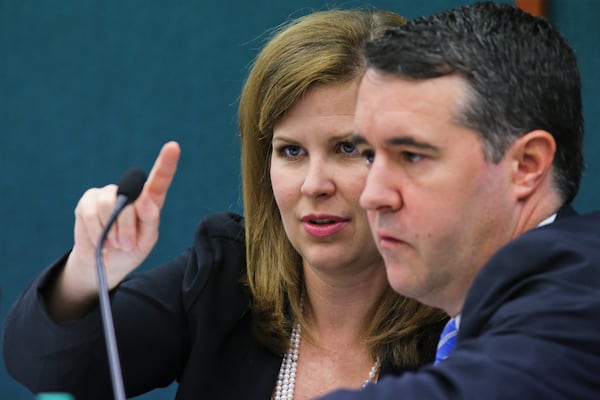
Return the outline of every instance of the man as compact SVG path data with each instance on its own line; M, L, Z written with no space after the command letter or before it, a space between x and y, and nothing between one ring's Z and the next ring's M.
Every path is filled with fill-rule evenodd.
M398 378L385 379L358 392L337 392L326 399L599 399L600 391L600 212L579 217L568 205L577 193L583 168L580 82L575 56L561 36L547 22L507 5L481 3L413 21L366 45L368 68L360 86L355 119L356 141L371 170L360 203L367 210L374 237L385 261L388 278L394 290L427 304L445 309L459 329L455 347L446 360Z

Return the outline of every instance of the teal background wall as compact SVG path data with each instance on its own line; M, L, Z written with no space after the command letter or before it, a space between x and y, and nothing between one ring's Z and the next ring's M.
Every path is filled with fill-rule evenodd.
M3 321L11 304L37 273L71 246L74 205L86 188L116 182L124 170L135 165L148 171L162 143L172 139L180 142L183 150L180 167L163 212L160 240L143 269L180 254L191 242L195 225L203 215L217 211L240 211L239 155L236 122L237 99L249 65L268 36L269 29L292 17L333 6L318 0L254 1L218 1L66 0L62 1L0 0L0 317ZM583 212L600 206L600 136L600 77L600 54L597 47L600 42L600 2L593 0L565 1L549 0L550 18L578 52L582 74L587 136L586 143L587 168L576 206ZM452 0L374 0L369 3L357 1L336 2L336 7L349 8L367 5L394 10L410 18L473 2ZM34 397L9 377L2 362L0 369L0 397L4 399L30 399ZM174 386L139 397L145 399L174 398Z

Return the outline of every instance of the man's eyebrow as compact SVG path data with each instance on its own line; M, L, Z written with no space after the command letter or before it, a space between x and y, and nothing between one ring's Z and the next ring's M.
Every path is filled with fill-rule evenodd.
M392 146L403 146L407 145L413 147L419 148L424 150L439 151L438 147L432 145L424 142L415 140L413 137L407 136L400 137L396 137L390 138L385 141L386 144Z
M385 143L390 146L409 146L419 148L425 150L436 151L440 150L437 147L430 144L415 140L415 139L409 136L403 136L401 137L396 137L385 140ZM353 144L357 146L359 145L368 144L367 140L362 136L355 132L352 136L351 140Z

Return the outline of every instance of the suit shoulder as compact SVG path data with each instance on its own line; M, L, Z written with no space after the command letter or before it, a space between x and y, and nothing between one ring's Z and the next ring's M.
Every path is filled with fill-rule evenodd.
M542 258L544 254L551 255L555 252L560 253L565 252L574 253L580 252L590 257L600 257L600 212L589 214L577 215L561 218L550 224L534 229L523 234L518 238L507 244L499 253L506 252L510 253L516 251L521 252L534 253Z
M233 213L219 213L206 216L199 224L196 231L196 238L197 240L203 237L214 238L221 238L234 240L242 242L244 241L244 218L240 215Z

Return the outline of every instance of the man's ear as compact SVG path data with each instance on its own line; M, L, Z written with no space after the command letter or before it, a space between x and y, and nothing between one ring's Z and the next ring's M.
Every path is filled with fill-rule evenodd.
M552 184L549 180L553 178L551 172L556 149L556 143L553 137L549 132L542 130L536 130L528 133L516 140L510 147L508 153L512 159L512 163L514 167L512 171L512 180L517 198L520 200L528 197L538 189L542 184Z

